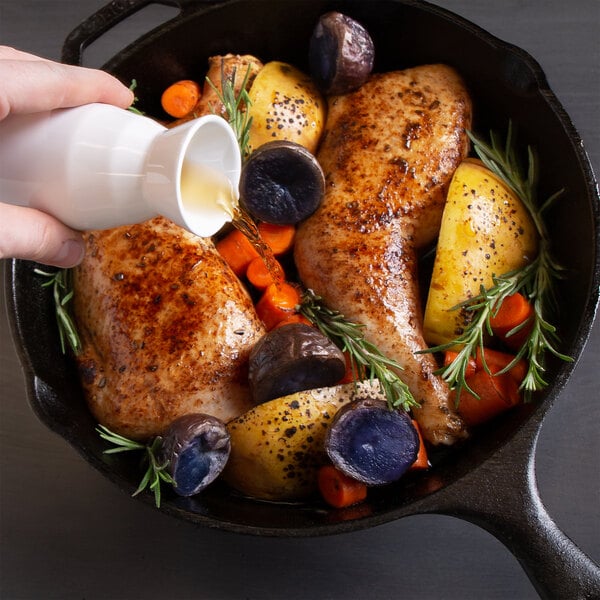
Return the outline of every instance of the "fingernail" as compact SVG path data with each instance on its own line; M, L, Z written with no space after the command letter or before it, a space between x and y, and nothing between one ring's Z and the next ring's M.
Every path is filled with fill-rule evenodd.
M74 239L67 239L62 245L54 260L57 264L57 266L68 267L75 266L80 263L83 258L85 252L85 248L82 241Z

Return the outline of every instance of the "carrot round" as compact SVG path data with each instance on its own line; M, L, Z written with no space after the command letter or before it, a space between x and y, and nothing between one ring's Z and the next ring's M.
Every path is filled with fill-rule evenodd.
M192 80L180 80L167 87L163 92L161 98L161 105L164 111L172 117L179 118L186 116L194 109L201 95L201 89L198 83Z
M513 355L488 348L483 348L483 356L481 349L478 347L475 360L477 370L485 370L485 364L490 373L495 374L502 370L513 361L515 357ZM521 359L506 372L514 378L519 386L527 374L528 367L526 359Z
M352 479L332 465L325 465L319 468L317 476L319 490L324 500L331 506L337 508L341 508L353 505L361 502L367 497L367 486L362 482Z
M296 230L295 225L281 225L262 222L257 225L262 239L270 248L274 255L278 256L287 253L292 247L294 242Z
M418 435L420 444L418 453L415 462L411 465L410 470L427 470L430 466L427 449L424 442L420 428L416 420L412 419L412 423L416 430Z
M351 383L357 380L359 381L365 378L364 366L360 365L356 365L352 359L351 355L347 352L344 352L344 355L346 363L346 371L344 377L340 380L339 384Z
M346 351L344 354L346 365L346 369L344 377L340 380L339 384L351 383L356 379L352 360L350 356Z
M313 325L305 316L300 313L295 312L290 314L282 320L277 323L274 328L281 327L288 324L296 323L300 323L312 326Z
M468 426L474 426L485 422L514 406L520 402L520 396L517 383L513 377L507 373L500 375L494 375L481 370L465 380L469 386L480 398L477 398L467 390L463 389L460 395L458 407L458 412Z
M255 287L260 290L266 289L269 285L283 280L285 275L284 270L280 263L274 258L267 264L263 258L259 256L250 261L246 270L246 276L249 282Z
M259 253L245 235L237 229L234 229L216 243L216 248L238 277L243 277L246 273L249 264L254 258L259 257Z
M263 322L267 330L271 330L280 322L296 312L296 307L301 301L300 293L297 287L287 282L283 281L276 283L270 284L265 290L255 307L259 317Z
M499 337L511 348L516 349L520 348L525 341L531 329L531 324L525 324L522 328L515 332L511 333L512 330L524 323L533 316L534 312L533 307L526 297L519 293L515 293L505 298L499 308L496 314L490 317L490 325L494 334Z

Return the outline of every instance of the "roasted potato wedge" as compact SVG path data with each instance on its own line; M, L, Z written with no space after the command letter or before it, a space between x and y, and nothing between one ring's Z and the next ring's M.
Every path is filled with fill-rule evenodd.
M525 265L536 256L538 239L535 226L526 208L510 188L477 159L466 159L458 167L450 184L443 214L430 286L424 317L424 337L431 346L448 343L460 336L469 322L470 312L463 310L451 310L456 305L478 294L482 285L487 288L493 285L493 276L499 276Z
M251 105L249 111L252 121L250 132L249 148L252 152L264 143L276 140L285 140L295 142L307 148L310 152L315 153L323 130L326 116L326 103L322 95L310 77L291 65L275 60L264 65L257 75L249 91Z
M260 404L227 425L231 438L231 453L223 474L224 480L232 487L243 494L264 500L279 501L302 500L317 491L317 469L328 461L324 446L325 433L335 414L340 407L360 397L385 399L380 391L378 382L363 381L356 385L352 383L299 392Z

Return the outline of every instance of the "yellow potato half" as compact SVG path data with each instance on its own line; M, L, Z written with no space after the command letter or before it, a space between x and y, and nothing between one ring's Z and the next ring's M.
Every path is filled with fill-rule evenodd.
M524 266L535 257L537 250L537 233L528 211L512 190L478 160L466 159L458 167L450 184L443 214L428 297L424 317L424 336L429 345L445 344L457 338L469 322L469 312L462 310L449 310L458 304L478 294L482 285L487 288L493 286L493 275L498 276Z
M251 103L249 114L252 118L249 140L249 147L251 151L270 141L283 140L294 142L306 147L311 153L315 153L323 130L326 114L326 103L323 97L309 76L289 64L277 61L273 61L264 65L257 75L249 91Z
M352 383L300 392L260 404L227 425L231 438L231 451L227 465L222 475L227 483L243 494L264 500L287 501L302 500L317 490L317 469L327 461L324 445L325 434L335 414L339 408L357 398L366 396L385 400L380 391L378 382L363 381L356 385Z

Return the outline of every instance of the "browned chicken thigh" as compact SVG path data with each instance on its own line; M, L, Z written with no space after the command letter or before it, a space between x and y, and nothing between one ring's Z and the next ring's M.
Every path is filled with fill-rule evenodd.
M264 329L243 286L217 252L211 240L195 237L162 217L138 225L86 233L87 251L84 261L74 272L74 310L84 350L78 358L86 398L91 411L99 422L120 434L139 439L161 434L177 416L194 412L205 412L228 422L253 406L247 384L247 361L250 350L264 333Z
M318 154L327 182L325 198L319 210L299 227L295 247L295 259L302 282L324 298L326 303L354 321L364 324L367 338L405 368L400 374L422 407L413 411L426 439L433 444L450 444L465 435L465 426L451 406L447 385L433 373L437 366L432 354L415 354L426 347L422 332L422 311L417 278L417 251L434 240L438 232L448 184L455 169L468 152L468 140L465 130L471 126L471 102L460 76L446 65L426 65L406 70L375 75L355 93L331 98L324 136Z

